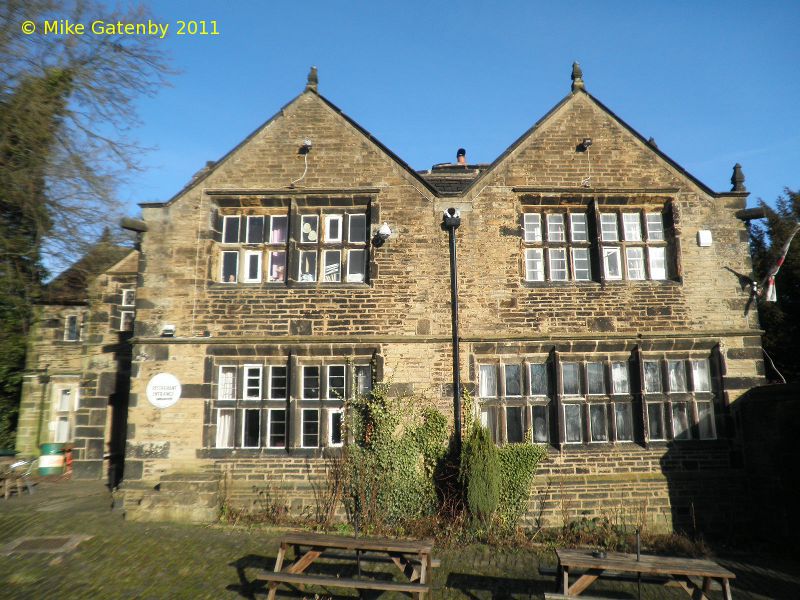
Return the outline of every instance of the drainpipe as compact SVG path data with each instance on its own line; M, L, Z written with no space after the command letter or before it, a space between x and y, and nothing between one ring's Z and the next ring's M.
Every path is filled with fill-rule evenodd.
M456 241L455 230L461 225L460 212L454 208L449 208L444 211L442 226L449 232L449 246L451 293L452 344L453 362L453 392L454 414L454 430L457 456L460 456L462 441L462 421L461 408L462 400L460 376L459 336L458 313L458 287Z

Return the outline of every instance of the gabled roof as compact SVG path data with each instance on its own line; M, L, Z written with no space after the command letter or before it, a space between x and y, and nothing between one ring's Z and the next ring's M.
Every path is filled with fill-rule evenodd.
M308 86L306 89L286 104L266 121L260 125L239 143L213 164L209 164L197 174L178 192L166 202L150 202L138 203L142 207L158 207L168 205L203 181L230 157L254 138L260 132L283 115L284 111L306 94L312 94L320 100L378 148L429 191L436 196L436 189L404 161L364 128L316 90Z
M565 97L516 140L501 154L493 161L489 167L481 172L464 191L465 193L477 185L479 181L490 175L494 170L524 142L528 139L548 121L557 111L570 102L580 94L584 94L600 109L640 141L651 151L692 182L712 197L721 197L729 194L716 192L683 168L669 156L655 146L649 143L647 139L593 96L583 89L578 89Z
M103 273L135 251L133 248L114 245L102 240L89 249L86 254L45 286L39 304L78 304L86 302L88 286L92 279Z

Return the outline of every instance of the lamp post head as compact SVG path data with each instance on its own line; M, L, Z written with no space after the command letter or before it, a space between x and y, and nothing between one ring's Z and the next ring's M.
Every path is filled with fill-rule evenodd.
M443 213L443 226L447 229L455 229L459 227L461 222L460 213L458 209L452 207L447 209Z

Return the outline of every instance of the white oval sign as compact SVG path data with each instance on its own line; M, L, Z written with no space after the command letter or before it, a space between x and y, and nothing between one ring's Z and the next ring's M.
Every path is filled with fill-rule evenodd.
M150 403L154 406L161 409L170 407L176 404L181 394L181 385L178 379L174 375L167 373L160 373L151 378L146 388L147 397Z

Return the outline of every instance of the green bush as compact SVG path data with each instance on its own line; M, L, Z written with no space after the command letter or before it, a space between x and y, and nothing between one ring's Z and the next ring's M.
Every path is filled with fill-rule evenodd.
M500 482L498 514L500 523L504 528L511 529L515 528L527 510L530 493L534 478L538 465L548 454L545 446L532 444L530 438L527 443L506 445L498 449Z
M476 422L470 428L468 437L463 446L461 468L461 478L464 488L467 507L473 519L486 527L490 525L500 500L499 465L497 449L488 430Z

